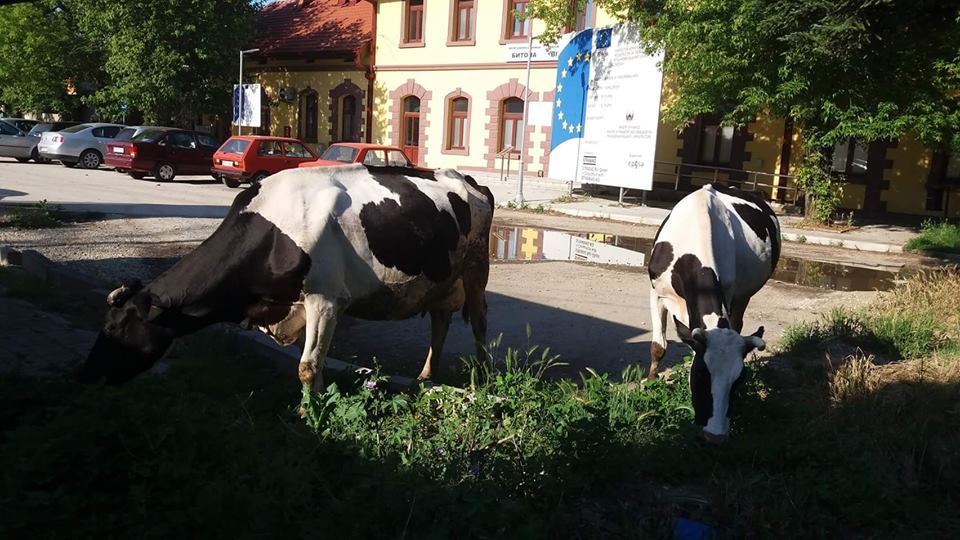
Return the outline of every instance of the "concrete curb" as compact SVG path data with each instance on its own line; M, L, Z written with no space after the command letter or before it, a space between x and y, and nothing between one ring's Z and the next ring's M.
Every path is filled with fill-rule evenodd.
M71 271L52 261L36 250L26 250L20 251L3 245L0 249L0 266L17 267L38 278L48 286L55 287L68 296L106 307L106 298L111 290L110 286L98 279ZM246 340L259 352L275 361L280 372L296 375L300 354L295 348L281 346L263 333L227 325L225 330ZM362 367L327 356L324 372L328 378L348 372L355 372ZM388 375L387 386L394 390L401 390L415 386L420 381L404 376Z
M783 229L781 235L784 241L843 248L852 250L885 253L904 253L903 245L832 237L828 236L820 236L815 233L809 234L797 229ZM662 219L658 218L613 212L586 210L555 205L544 205L546 210L576 217L598 219L604 219L656 227L660 226Z

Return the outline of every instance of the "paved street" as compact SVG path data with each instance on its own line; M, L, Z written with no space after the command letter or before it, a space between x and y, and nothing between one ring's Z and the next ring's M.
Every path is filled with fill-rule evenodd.
M231 202L240 190L228 188L209 176L179 176L172 182L159 182L152 179L136 180L127 175L103 168L98 170L68 169L58 164L19 163L12 159L0 158L0 203L32 203L45 200L68 211L90 211L139 217L224 217ZM524 190L525 197L531 205L544 204L564 194L563 184L551 185L530 180ZM515 182L501 182L495 177L480 177L479 181L490 187L499 203L504 203L515 198Z

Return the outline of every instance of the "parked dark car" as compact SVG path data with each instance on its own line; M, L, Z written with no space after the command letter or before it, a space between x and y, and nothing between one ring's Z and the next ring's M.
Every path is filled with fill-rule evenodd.
M212 156L220 146L220 141L208 134L186 130L171 128L151 128L144 130L127 141L112 141L107 144L106 164L117 169L127 171L131 177L138 179L150 176L162 181L171 181L178 175L211 175Z

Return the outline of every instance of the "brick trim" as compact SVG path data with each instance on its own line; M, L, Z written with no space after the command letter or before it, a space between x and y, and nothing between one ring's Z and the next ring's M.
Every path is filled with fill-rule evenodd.
M427 90L412 79L408 79L405 83L390 92L390 109L392 130L391 134L394 145L402 148L402 124L403 110L402 103L404 98L412 95L420 98L420 119L419 124L418 165L426 166L426 157L428 152L426 131L430 124L430 100L433 92Z
M470 153L470 130L471 126L473 98L459 87L456 90L446 95L444 99L443 134L443 143L441 146L441 154L468 156ZM451 115L451 105L453 100L462 96L468 100L468 108L466 122L464 128L464 149L457 149L449 148L450 142L449 137L450 133Z
M363 138L363 120L366 102L364 90L355 84L349 79L343 79L345 80L329 92L330 103L329 105L330 117L330 124L329 133L331 142L360 142ZM354 120L357 127L356 141L342 141L339 137L339 129L340 117L339 110L341 98L347 96L353 96L357 102L357 106L354 115Z
M511 78L509 82L500 85L487 93L488 106L485 112L486 118L485 130L488 135L484 143L486 150L484 157L488 168L494 168L496 159L497 147L500 136L500 106L503 100L513 97L524 99L527 90L525 86L520 83L517 78ZM525 124L524 129L525 140L529 140L535 129ZM529 92L529 102L540 101L539 92ZM532 154L528 151L524 162L527 166L533 163Z

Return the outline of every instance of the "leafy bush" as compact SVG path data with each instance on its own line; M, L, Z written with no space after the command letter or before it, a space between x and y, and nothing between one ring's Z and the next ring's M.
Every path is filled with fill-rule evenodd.
M807 194L807 206L806 211L807 217L823 224L829 224L840 204L842 191L842 187L836 182L830 173L825 158L818 153L814 152L807 155L796 173L797 179L797 186Z
M906 243L905 248L909 251L943 253L960 253L960 224L947 221L925 220L921 227L921 232Z

